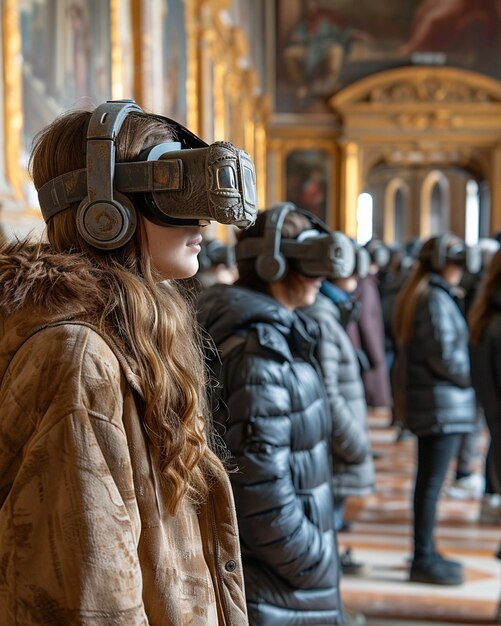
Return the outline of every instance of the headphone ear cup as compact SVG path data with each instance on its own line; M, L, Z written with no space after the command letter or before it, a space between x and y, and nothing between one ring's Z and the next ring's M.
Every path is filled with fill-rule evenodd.
M267 282L274 282L280 280L285 274L287 267L287 263L285 257L281 254L274 254L267 252L263 252L257 258L255 264L255 269L259 277Z
M114 192L114 200L100 200L89 202L88 196L81 202L76 212L76 222L79 233L86 242L96 248L104 250L110 250L119 248L128 242L134 234L137 224L137 216L136 211L130 200L122 194Z

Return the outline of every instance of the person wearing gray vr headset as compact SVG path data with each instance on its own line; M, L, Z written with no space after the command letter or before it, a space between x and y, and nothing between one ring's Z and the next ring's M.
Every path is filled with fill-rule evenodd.
M469 263L468 247L462 239L450 232L427 239L420 248L415 266L402 287L395 306L394 323L397 351L394 369L394 400L403 423L417 438L417 452L413 510L414 551L409 574L409 581L441 585L460 585L464 579L464 571L461 563L443 556L435 543L435 528L439 496L452 460L457 451L461 435L474 431L476 418L476 402L471 380L467 325L462 312L461 294L457 288L467 264L471 270L478 269L478 254L476 263Z
M350 524L345 519L346 497L363 497L375 491L375 474L368 425L367 408L359 358L346 329L349 319L356 309L349 293L356 289L358 279L367 275L370 263L368 252L341 232L335 232L334 237L339 243L339 257L344 261L339 263L335 272L325 281L314 303L302 310L319 324L320 336L316 345L315 355L319 364L327 393L333 426L332 445L332 488L334 496L334 523L337 531L346 530ZM368 566L354 559L351 548L346 548L340 558L342 575L365 575L368 571Z
M17 625L21 613L32 623L175 624L247 626L248 622L233 498L225 467L217 454L206 399L206 374L198 328L183 287L177 282L197 272L202 224L214 220L247 228L256 216L254 169L249 156L225 141L209 146L176 122L143 111L130 100L102 104L93 112L73 110L56 119L37 137L29 164L47 227L47 242L20 241L3 247L0 256L0 404L3 412L0 428L0 555L0 612L3 626Z
M206 355L219 385L214 385L215 424L235 459L238 470L230 475L236 499L249 620L253 626L263 626L316 623L321 624L345 624L339 590L339 566L334 525L331 465L332 422L325 391L313 354L318 328L314 321L298 309L315 301L324 276L332 274L338 266L353 262L354 253L351 247L351 260L346 258L343 245L318 218L291 203L282 203L260 213L254 226L239 233L236 250L239 277L234 285L215 285L205 290L198 301L199 320L214 342L215 348Z

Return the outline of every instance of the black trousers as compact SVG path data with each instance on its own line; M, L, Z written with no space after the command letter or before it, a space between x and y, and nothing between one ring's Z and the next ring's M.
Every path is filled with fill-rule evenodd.
M460 440L460 434L441 434L419 437L417 439L417 468L414 495L414 559L430 556L436 553L434 535L438 498L447 474L450 463L457 453Z

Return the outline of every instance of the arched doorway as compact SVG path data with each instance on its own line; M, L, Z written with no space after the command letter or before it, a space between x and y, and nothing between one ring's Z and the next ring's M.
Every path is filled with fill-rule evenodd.
M485 211L479 213L480 221L490 214L488 228L491 233L501 229L501 83L485 76L464 70L440 67L404 67L376 74L352 84L331 98L329 104L342 121L339 141L341 157L338 195L340 227L350 234L356 233L356 212L352 210L360 193L369 191L367 187L378 168L392 169L397 177L404 171L431 175L424 187L410 184L403 218L407 237L422 236L446 225L463 235L465 226L465 207L452 197L453 188L445 182L451 178L448 172L464 171L477 182ZM394 227L394 215L390 221L387 202L379 206L374 200L374 222L382 221L386 236ZM389 195L395 200L396 186ZM405 204L406 195L396 197Z

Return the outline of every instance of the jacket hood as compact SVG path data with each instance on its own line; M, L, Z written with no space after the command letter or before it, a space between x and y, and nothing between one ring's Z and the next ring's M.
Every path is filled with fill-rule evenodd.
M290 311L271 296L249 289L232 285L217 284L202 292L198 304L198 319L200 323L210 334L216 345L219 345L228 338L240 334L245 335L249 326L256 326L271 325L285 337L289 338L300 350L318 337L319 333L318 326L315 321L299 310Z
M103 271L93 267L88 259L82 255L74 254L69 255L57 253L47 244L23 242L16 242L3 247L0 252L0 381L12 357L24 341L39 329L47 325L66 320L92 320L97 318L97 311L102 310L103 302L98 280Z
M287 309L271 296L245 288L232 285L217 284L203 291L199 297L198 308L198 317L201 325L209 331L216 344L219 344L229 337L253 324L266 323L280 326L284 334L295 323L296 315Z

